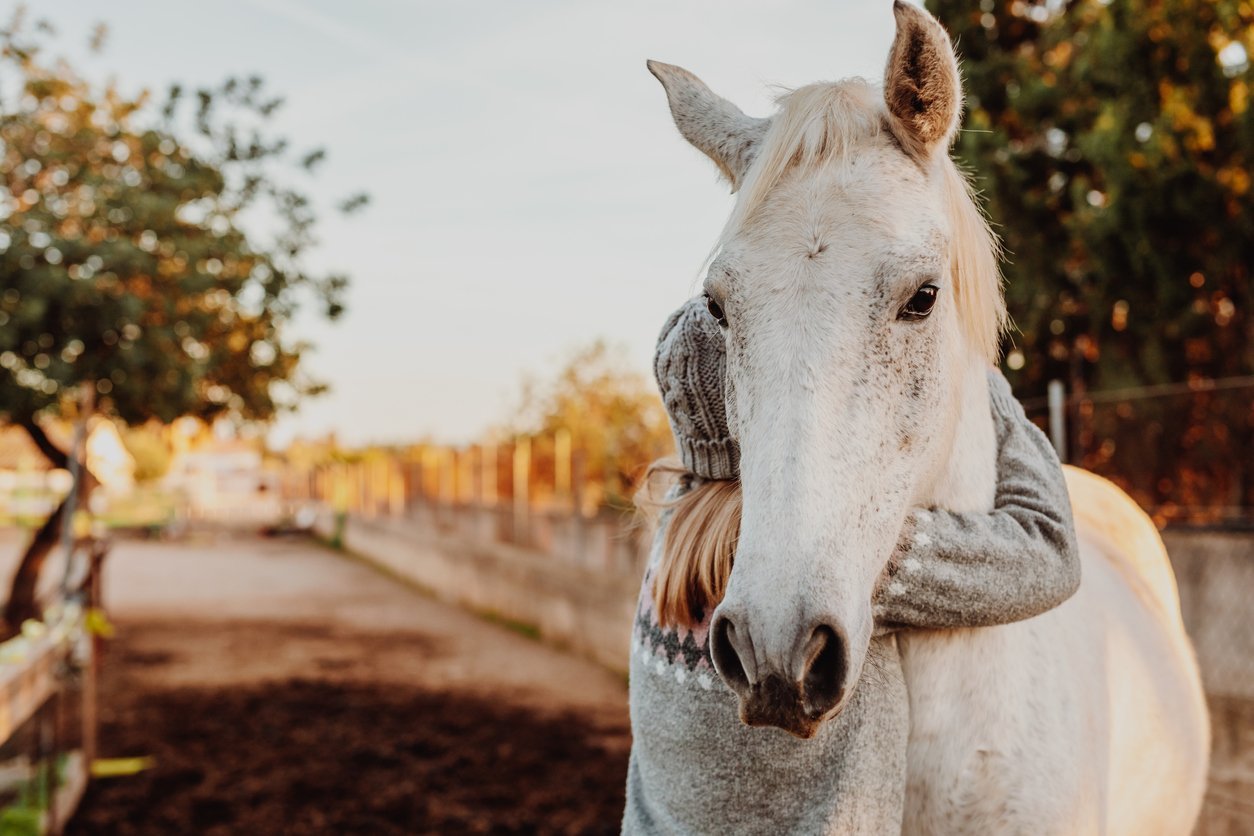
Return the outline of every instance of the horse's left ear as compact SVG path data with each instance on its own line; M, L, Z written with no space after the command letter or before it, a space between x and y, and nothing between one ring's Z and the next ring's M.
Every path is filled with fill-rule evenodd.
M770 119L749 117L729 101L716 95L697 77L683 68L650 60L647 68L663 84L676 126L689 142L708 156L731 183L733 192L738 189L757 152L770 124Z
M921 156L928 156L938 148L948 148L958 127L962 106L962 90L957 61L949 37L939 22L925 10L903 0L894 0L896 32L885 73L884 94L895 134L909 152Z

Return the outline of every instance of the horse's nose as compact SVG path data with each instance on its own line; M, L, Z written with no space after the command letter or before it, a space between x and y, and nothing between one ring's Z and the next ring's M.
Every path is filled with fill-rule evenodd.
M801 737L812 737L823 718L840 703L845 694L848 663L848 650L843 631L833 623L820 623L805 632L806 640L788 642L789 649L774 660L769 652L763 653L760 667L747 618L739 614L721 611L716 613L711 629L711 657L720 676L739 698L741 720L747 724L777 726Z
M802 668L803 672L801 692L807 711L811 714L820 716L825 714L837 705L844 695L848 663L847 643L839 629L831 624L820 624L814 628L802 650Z
M716 671L724 681L742 700L747 697L757 679L757 675L753 644L744 617L738 618L719 609L716 613L711 628L711 657Z

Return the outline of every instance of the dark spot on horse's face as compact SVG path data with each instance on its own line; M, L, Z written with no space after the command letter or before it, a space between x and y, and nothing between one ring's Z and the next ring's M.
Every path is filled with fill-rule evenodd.
M927 371L918 363L914 363L911 368L912 373L910 382L909 395L911 399L916 401L920 400L924 397Z

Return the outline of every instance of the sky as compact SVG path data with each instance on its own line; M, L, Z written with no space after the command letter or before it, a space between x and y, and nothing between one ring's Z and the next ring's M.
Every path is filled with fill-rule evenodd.
M306 370L332 387L274 425L272 444L334 432L344 444L391 443L421 439L463 444L509 419L524 377L552 374L573 350L601 337L623 348L623 363L646 374L658 330L668 314L698 288L701 267L731 206L731 197L710 163L675 131L661 87L644 67L649 57L686 67L751 115L768 115L776 89L850 76L880 77L894 30L890 0L618 0L221 0L211 3L170 0L34 0L29 9L59 29L53 50L94 81L113 77L126 90L215 83L230 75L260 74L286 101L273 126L300 148L326 147L329 162L305 186L324 211L310 266L352 276L347 314L331 325L307 315L294 323L293 336L315 343ZM336 200L361 189L372 197L367 210L344 218L329 210ZM109 25L107 48L99 57L86 51L87 33L96 21ZM0 0L6 19L14 3Z

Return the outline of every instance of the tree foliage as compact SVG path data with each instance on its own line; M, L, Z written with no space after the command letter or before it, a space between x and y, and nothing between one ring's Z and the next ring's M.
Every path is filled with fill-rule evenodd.
M955 37L962 59L969 102L957 154L974 172L1009 251L1007 298L1018 331L1008 346L1012 381L1023 396L1041 395L1050 379L1064 379L1075 393L1174 382L1194 383L1254 373L1254 286L1254 203L1250 199L1254 122L1249 100L1252 76L1247 50L1254 49L1254 9L1240 0L1016 0L1006 3L930 0L926 3ZM1078 441L1088 465L1112 469L1149 504L1254 504L1254 473L1232 470L1232 450L1249 450L1253 420L1248 396L1191 396L1078 412Z
M508 430L514 434L539 435L546 441L536 449L537 477L551 483L552 440L561 429L570 433L572 455L579 460L587 491L594 493L593 500L616 507L629 507L634 487L647 464L674 451L667 417L654 385L643 375L629 370L621 352L601 340L575 350L551 379L525 383L521 409Z
M292 342L285 329L302 301L317 301L331 317L339 313L345 278L314 274L302 259L313 241L315 216L308 198L282 181L283 166L315 168L321 151L291 160L287 142L266 135L266 124L281 105L256 77L189 94L174 86L160 103L147 93L129 97L114 86L95 87L64 64L45 64L36 43L29 43L20 15L0 35L0 65L8 98L0 103L0 412L23 424L44 411L56 411L81 383L96 387L99 407L129 423L191 415L209 419L226 414L263 421L319 387L299 373L301 346ZM267 237L245 229L271 228Z
M28 26L21 8L0 32L0 247L0 416L24 428L55 467L66 467L68 452L57 448L40 426L40 415L65 411L91 388L96 410L133 424L184 416L264 420L321 388L299 372L302 346L289 339L288 326L302 302L317 301L331 318L340 313L346 278L309 271L303 258L314 243L315 213L306 195L287 184L291 171L315 169L324 154L315 149L298 156L266 126L281 105L259 78L237 79L189 94L175 85L160 102L146 92L130 96L114 85L95 86L64 63L44 61L40 46L52 30L45 22ZM4 617L11 633L27 618L39 616L33 596L40 569L56 538L64 504L37 531L15 574ZM99 48L105 33L101 26L92 34L92 48ZM353 210L365 202L360 196L347 199L342 207Z
M141 427L124 428L120 434L126 450L135 461L134 479L141 484L155 482L168 472L171 461L171 454L160 427L149 424Z

